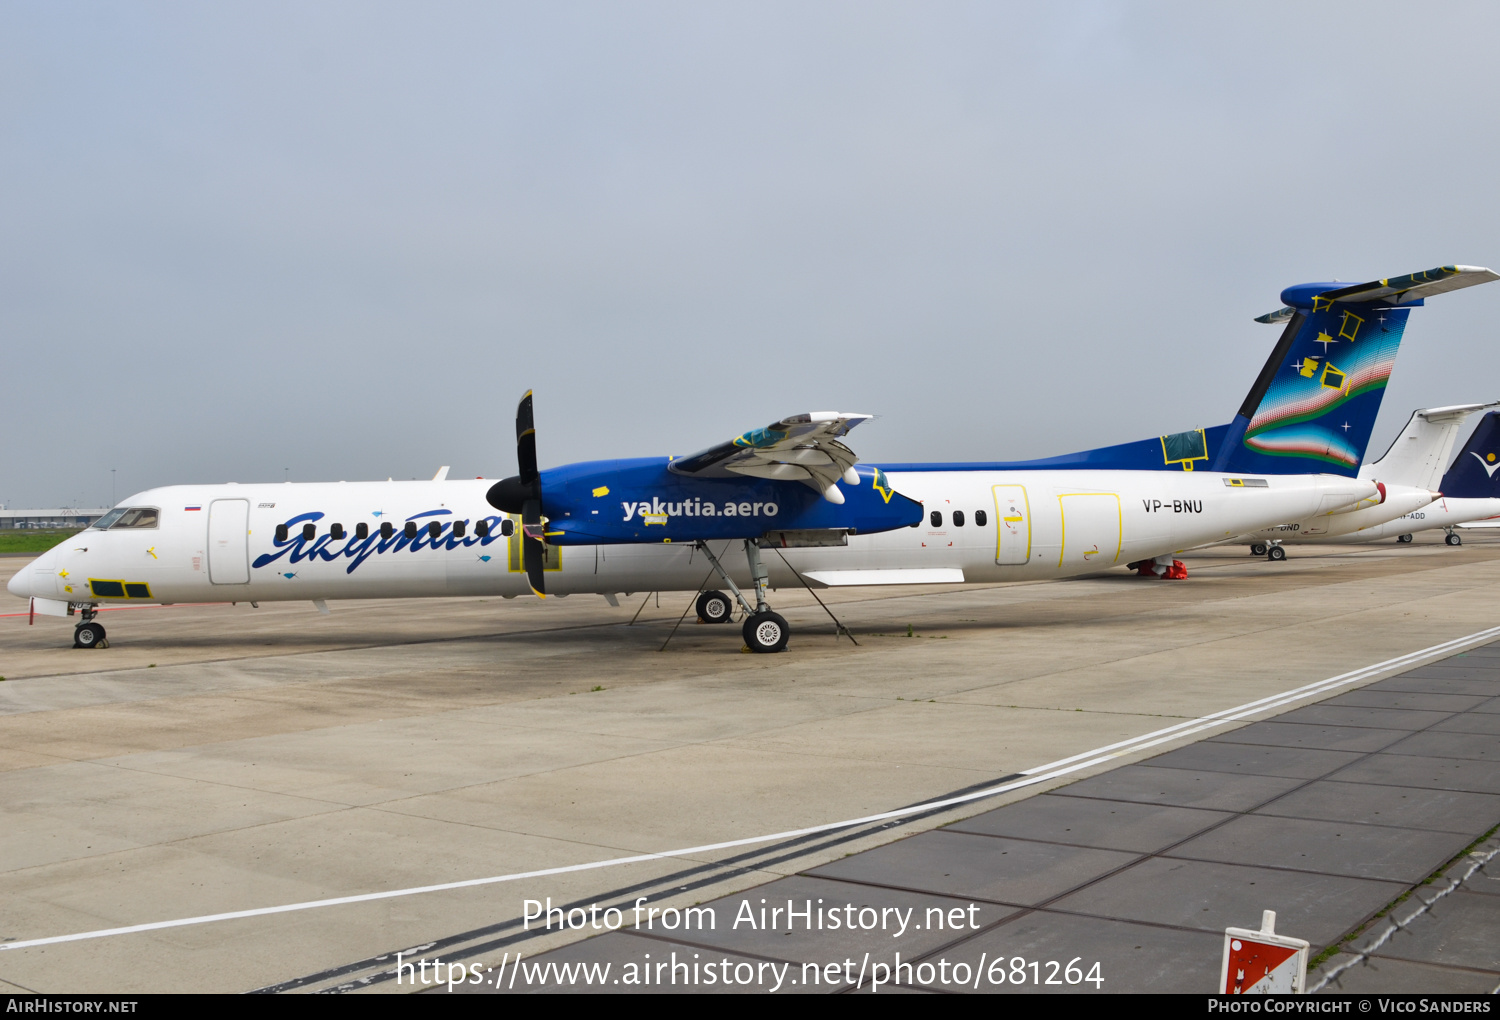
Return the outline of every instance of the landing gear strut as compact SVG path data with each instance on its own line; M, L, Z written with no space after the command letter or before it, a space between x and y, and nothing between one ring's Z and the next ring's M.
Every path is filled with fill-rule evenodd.
M105 630L102 626L93 621L97 613L97 608L92 605L81 606L82 621L75 628L73 648L109 648Z
M755 588L755 603L753 607L727 573L704 541L700 540L697 545L708 559L747 616L741 630L746 644L752 652L763 653L779 652L785 649L789 635L789 627L785 619L772 611L766 601L765 594L768 584L768 575L763 563L757 541L748 538L745 542L745 550ZM706 593L700 599L700 619L703 611L702 601L709 595L720 593Z

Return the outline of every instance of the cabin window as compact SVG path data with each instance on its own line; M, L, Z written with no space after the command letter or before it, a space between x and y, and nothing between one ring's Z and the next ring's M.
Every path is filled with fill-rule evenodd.
M975 522L976 526L983 527L987 525L987 514L985 510L976 510L974 514Z
M476 535L481 538L488 537L490 530L489 522L483 519L476 522L475 529Z
M275 533L275 541L279 544L286 543L289 538L289 532L288 525L283 523L276 526Z
M330 528L330 536L335 540L343 540L346 536L345 530L341 523L333 523Z
M940 529L942 525L943 516L941 512L934 510L929 515L931 528Z
M369 532L368 522L361 522L356 525L355 533L356 539L363 540L368 538Z
M437 521L429 522L427 529L429 536L432 540L436 540L440 537L443 525Z
M126 596L130 598L149 599L151 597L149 585L145 583L133 583L127 582L125 585Z
M952 515L953 527L963 527L965 522L965 516L963 511L959 510L960 511L954 511Z
M97 520L91 527L102 530L107 529L118 520L126 513L128 508L117 508L110 511Z
M303 526L302 533L304 541L313 541L316 535L316 527L314 523L308 522Z
M418 532L418 527L416 523L412 521L408 521L405 525L403 531L406 538L411 539L416 539Z
M382 538L388 540L392 538L394 534L394 528L391 522L381 522L380 529L380 534Z
M514 532L514 522L509 518L501 520L501 532L503 536L510 537Z
M157 508L129 508L109 527L113 529L153 529L157 527L159 514Z
M465 536L467 522L463 520L458 520L453 523L452 534L454 538L461 538Z

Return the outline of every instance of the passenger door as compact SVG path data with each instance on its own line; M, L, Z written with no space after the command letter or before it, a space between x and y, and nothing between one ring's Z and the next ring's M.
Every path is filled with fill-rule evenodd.
M1021 485L996 485L992 487L997 521L997 542L996 563L1000 565L1022 565L1028 562L1031 549L1031 529L1029 505L1026 489Z
M208 532L208 565L210 582L216 584L245 584L249 582L248 533L248 499L222 499L211 502L209 509Z

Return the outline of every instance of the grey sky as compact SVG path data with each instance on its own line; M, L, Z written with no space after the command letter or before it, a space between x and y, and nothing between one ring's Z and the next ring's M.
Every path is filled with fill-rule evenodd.
M514 403L535 387L541 462L692 451L792 412L822 408L879 413L852 444L869 461L1035 457L1228 421L1277 336L1252 322L1292 282L1369 279L1455 262L1500 267L1500 197L1496 189L1499 6L1479 4L808 4L68 3L3 1L0 8L0 386L5 422L0 497L14 507L101 502L117 467L120 494L175 481L342 479L512 473ZM1500 285L1448 295L1413 313L1373 445L1381 450L1414 406L1500 398L1490 324L1500 312Z

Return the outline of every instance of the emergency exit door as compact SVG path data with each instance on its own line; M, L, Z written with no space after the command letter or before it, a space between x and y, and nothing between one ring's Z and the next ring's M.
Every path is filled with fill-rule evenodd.
M248 499L222 499L213 501L209 507L208 532L208 571L211 584L245 584L249 582L248 541Z

